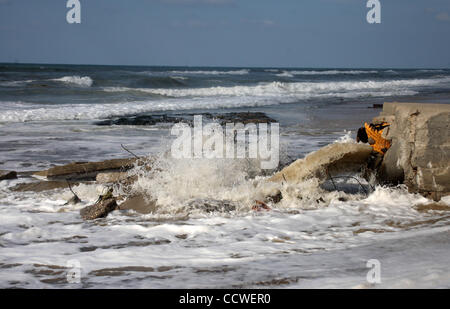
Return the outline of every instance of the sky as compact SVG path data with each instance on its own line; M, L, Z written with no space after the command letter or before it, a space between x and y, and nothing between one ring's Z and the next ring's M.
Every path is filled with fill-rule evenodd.
M450 68L450 0L381 0L381 24L369 24L365 18L369 10L366 6L367 0L81 0L81 24L68 24L66 20L66 0L0 0L0 62L79 64L197 66L258 67L347 68Z

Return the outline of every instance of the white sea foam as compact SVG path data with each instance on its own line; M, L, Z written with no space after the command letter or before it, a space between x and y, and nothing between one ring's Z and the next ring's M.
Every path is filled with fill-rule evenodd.
M173 89L159 88L161 89L139 88L115 87L104 88L105 91L112 92L120 92L135 91L171 97L200 97L223 96L268 96L272 97L289 96L294 96L300 99L307 98L329 96L334 96L355 97L367 95L377 95L377 91L382 95L386 93L398 92L400 94L414 94L417 87L428 86L447 83L450 78L444 78L382 81L359 81L355 82L351 81L331 82L279 82L261 83L257 85L251 86L217 87L201 88Z
M424 73L440 73L445 72L444 70L440 69L420 69L422 70L418 70L417 72Z
M167 111L191 109L204 109L229 108L247 106L245 107L272 105L277 103L268 98L255 99L251 97L245 98L227 97L229 98L218 98L214 100L206 98L192 99L186 98L149 101L139 102L128 102L105 104L78 104L56 105L23 106L20 108L5 111L0 114L0 123L5 122L53 121L62 120L79 120L100 119L117 116L132 115L139 113L158 111Z
M310 179L299 184L279 184L268 182L266 177L262 176L259 160L253 159L174 159L168 152L152 158L152 167L150 171L144 167L137 167L130 172L130 176L137 177L137 181L131 187L132 194L143 194L155 202L160 213L178 214L186 211L186 207L193 204L198 205L200 210L205 202L209 205L222 201L230 202L235 205L238 212L250 211L256 200L264 200L266 196L275 195L281 190L283 200L276 205L277 209L316 209L324 207L341 197L351 201L361 199L361 195L348 195L342 192L327 192L320 188L318 179ZM350 139L350 131L335 142L344 143ZM405 201L412 205L414 200L420 202L427 201L423 198L419 199L411 195L411 200ZM385 190L380 187L378 195L384 195ZM316 202L320 199L321 203Z
M93 81L91 77L87 76L82 77L78 76L67 76L60 78L56 79L52 79L52 81L56 81L65 83L70 84L76 85L84 87L91 87L93 83Z
M314 70L306 71L308 70L302 71L297 71L293 70L295 71L287 71L290 73L296 75L330 75L349 74L353 75L366 74L375 74L379 72L380 71L372 70L367 71L361 70L328 70L318 71Z
M249 70L247 69L243 69L239 70L222 71L214 70L210 70L212 71L207 70L189 71L190 70L180 71L170 71L170 73L177 74L184 74L203 75L244 75L249 74Z
M209 288L275 286L281 280L289 287L367 287L365 262L375 257L380 260L382 269L382 282L378 287L437 287L448 286L450 279L448 268L448 215L445 211L421 212L416 210L416 205L431 202L420 196L408 193L405 188L389 188L379 187L368 197L361 195L352 196L337 192L327 193L319 190L314 182L306 183L298 188L284 189L281 205L270 204L272 211L259 213L251 212L250 207L261 190L263 178L246 177L245 162L218 162L215 166L203 161L188 160L174 165L157 163L155 171L142 171L134 189L157 197L166 212L141 216L132 212L114 211L105 219L94 222L83 222L79 215L79 209L95 201L100 191L95 185L82 185L72 188L84 202L79 206L62 205L71 195L68 189L37 193L11 192L4 183L0 183L0 240L2 244L2 263L0 287L53 287L51 281L57 281L60 287L82 287L51 279L64 278L66 269L57 267L65 267L68 260L77 259L82 267L82 282L90 287ZM230 200L239 206L236 212L207 214L197 207L197 212L188 211L181 206L191 201L215 200ZM318 201L319 196L326 202Z
M53 81L80 86L87 87L91 87L93 83L93 81L91 77L87 76L82 77L78 76L65 76L63 77L54 79L50 79L49 81ZM36 80L24 80L20 81L10 81L0 82L0 86L9 87L17 87L22 86L26 84L36 82ZM45 81L47 80L43 80L41 81Z
M5 87L16 87L23 86L25 84L34 82L34 80L24 80L20 81L4 81L0 82L0 86Z
M72 188L83 201L80 205L63 205L72 195L67 188L38 193L10 191L9 187L23 180L0 181L0 241L2 245L2 262L0 287L25 287L32 288L55 287L54 282L60 287L84 287L202 288L261 287L278 287L277 282L283 282L285 287L349 287L368 288L365 264L369 259L379 258L382 269L382 282L378 287L441 287L450 284L450 273L448 269L448 241L449 224L448 211L419 212L416 205L432 203L420 195L410 194L405 187L392 188L378 187L368 196L361 194L352 195L341 192L327 192L317 187L317 182L313 180L291 187L282 185L283 200L279 204L268 203L272 210L267 212L254 212L250 209L256 199L260 199L274 188L262 176L253 177L259 165L243 160L174 160L162 154L154 163L152 170L137 168L132 171L138 178L132 189L134 193L144 193L156 199L162 211L147 215L139 215L131 211L113 211L107 218L92 222L83 222L79 214L81 208L94 202L103 189L94 184L82 184ZM67 262L75 258L81 265L82 284L69 284L64 281ZM211 205L226 201L237 207L236 211L208 213L204 209L205 204ZM116 188L114 194L120 193L120 188ZM443 202L450 205L448 199Z
M276 76L281 77L288 77L290 78L295 76L292 73L288 71L284 71L284 72L277 74L276 75Z
M181 80L187 80L188 78L187 77L179 76L171 76L169 77L174 79Z
M335 143L356 143L355 139L353 138L352 137L352 131L345 131L345 133L342 137L341 135L336 141L335 139Z

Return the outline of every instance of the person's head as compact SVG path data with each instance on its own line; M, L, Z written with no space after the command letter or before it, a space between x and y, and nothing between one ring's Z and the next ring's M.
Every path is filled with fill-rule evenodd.
M362 128L359 128L357 133L356 140L358 142L362 141L360 142L367 143L368 141L368 136L366 131L364 127L360 127Z

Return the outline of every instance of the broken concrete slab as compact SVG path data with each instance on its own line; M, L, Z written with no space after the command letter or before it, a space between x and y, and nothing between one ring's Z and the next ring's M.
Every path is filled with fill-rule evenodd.
M274 182L278 182L299 183L313 177L323 181L328 178L328 171L332 174L351 172L360 172L363 167L367 166L368 159L372 153L372 147L366 144L348 143L334 143L326 146L312 153L308 154L305 158L297 160L270 178L269 181Z
M57 189L62 189L69 188L68 182L64 181L38 181L40 182L24 183L18 184L10 188L11 191L20 192L30 191L33 192L40 192ZM75 186L79 184L80 183L73 183L70 185Z
M96 182L99 184L115 183L119 182L124 181L128 178L128 173L126 172L102 172L97 174L96 178Z
M373 121L388 121L391 125L385 137L392 141L392 146L386 153L379 172L379 181L387 183L405 183L411 192L420 193L428 197L432 197L437 200L441 197L450 194L450 104L402 103L384 103L383 112Z
M61 166L56 166L44 171L34 173L33 176L38 177L44 177L50 180L72 180L92 181L96 180L96 176L101 172L120 171L125 171L132 168L138 160L137 158L129 158L125 159L115 159L98 162L76 162Z
M137 195L129 197L121 204L119 205L118 209L123 210L133 210L141 214L147 214L155 212L157 208L156 206L156 202L140 194L141 195Z
M94 205L88 206L80 210L80 214L83 219L86 220L92 220L105 217L111 212L117 209L117 204L115 199L114 198L111 198L100 201Z

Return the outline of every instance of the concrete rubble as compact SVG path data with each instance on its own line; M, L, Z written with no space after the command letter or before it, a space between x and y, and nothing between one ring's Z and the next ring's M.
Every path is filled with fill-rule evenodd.
M94 181L99 173L112 172L123 172L128 170L135 166L135 163L139 160L136 158L129 158L127 159L115 159L98 162L76 162L61 166L56 166L44 171L34 173L33 176L38 177L45 178L48 180L64 180L77 181L81 180L86 181Z
M366 144L346 143L334 143L326 146L312 153L308 154L305 158L297 160L270 178L269 181L278 182L299 183L313 177L317 178L320 180L325 180L329 177L329 173L356 172L360 172L361 168L365 166L372 152L372 147Z
M373 123L387 122L391 125L383 130L383 137L391 141L391 146L382 159L381 164L377 164L375 168L378 183L389 185L405 184L410 192L417 193L437 201L450 193L450 104L389 103L385 103L381 114L372 120ZM363 143L351 142L347 143L332 143L294 162L269 178L270 182L296 184L314 178L322 182L339 173L359 173L365 177L368 169L371 170L370 163L376 156L371 146ZM95 181L99 184L108 184L111 188L115 185L128 185L137 180L137 175L129 176L127 171L137 165L142 165L149 171L152 167L151 160L142 160L135 158L107 160L102 162L80 162L51 168L45 171L37 172L32 175L47 181L19 184L11 189L15 191L42 191L69 187L69 180L73 185L81 181ZM131 210L145 214L155 212L157 208L156 201L141 194L126 194L116 198L122 202L119 206L112 195L102 198L93 205L83 208L80 213L84 220L89 220L104 217L113 210ZM208 209L216 210L217 208L231 210L235 205L209 203ZM17 178L17 173L0 171L0 180ZM278 191L275 195L277 202L283 197ZM205 204L197 200L191 207Z
M403 183L407 185L410 191L438 200L442 197L450 193L450 104L390 103L385 103L380 116L376 117L373 122L385 121L391 124L390 128L384 132L386 138L392 140L392 146L385 155L379 173L379 182L392 184Z
M375 170L378 182L382 184L392 185L405 184L411 193L419 193L426 197L439 201L442 197L450 194L450 104L400 103L385 103L381 114L371 122L376 123L388 122L390 126L383 131L383 137L391 141L392 146L385 154L380 166ZM271 177L268 181L279 182L299 183L313 176L324 182L329 176L329 172L337 173L346 172L358 172L370 166L369 159L374 159L372 149L368 144L342 143L335 143L324 147L296 161Z

